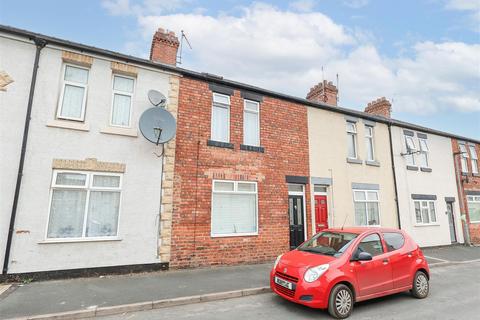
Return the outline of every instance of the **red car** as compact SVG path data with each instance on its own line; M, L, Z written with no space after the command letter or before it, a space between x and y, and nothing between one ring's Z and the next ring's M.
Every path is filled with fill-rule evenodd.
M426 298L429 292L429 267L425 258L419 247L405 232L395 229L363 227L327 229L317 234L294 250L279 256L276 260L270 276L270 285L273 291L285 299L314 308L327 309L333 317L341 319L346 318L352 313L354 303L365 300L409 290L415 298Z

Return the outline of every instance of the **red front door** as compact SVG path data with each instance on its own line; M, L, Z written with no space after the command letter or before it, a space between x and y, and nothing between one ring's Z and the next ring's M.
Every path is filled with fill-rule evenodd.
M315 213L316 231L317 233L323 230L324 229L328 228L328 216L327 201L327 197L324 195L315 195Z

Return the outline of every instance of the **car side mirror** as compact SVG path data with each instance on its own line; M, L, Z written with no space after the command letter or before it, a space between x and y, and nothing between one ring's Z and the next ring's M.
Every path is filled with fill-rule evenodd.
M372 255L370 253L366 252L360 252L358 255L358 256L357 260L360 261L368 261L372 260Z

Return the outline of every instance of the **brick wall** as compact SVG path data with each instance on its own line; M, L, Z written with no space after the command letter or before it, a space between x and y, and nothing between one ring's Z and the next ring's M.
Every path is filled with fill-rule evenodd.
M174 184L172 235L171 242L172 246L170 268L184 268L211 265L225 265L271 261L279 254L289 250L288 192L285 175L309 176L308 155L307 110L304 106L266 97L260 105L260 136L261 144L265 149L264 153L240 150L240 145L243 141L243 101L240 91L236 90L231 98L230 117L230 142L234 144L234 150L205 145L210 137L210 123L212 103L212 93L207 82L183 77L180 81L180 87ZM258 181L258 236L245 236L214 238L210 237L212 183L212 179L221 179ZM309 187L306 186L307 229L310 236L311 223Z
M456 172L458 178L459 176L462 184L458 186L459 190L459 196L461 199L460 207L463 214L464 212L466 215L468 225L470 234L470 241L475 244L480 244L480 223L470 223L470 218L468 212L468 208L466 195L466 191L480 191L480 175L472 175L472 170L470 158L468 158L468 175L462 175L460 159L460 155L456 155L456 161L457 165ZM452 139L452 148L454 153L459 151L458 141L456 139ZM480 155L480 145L475 144L477 155ZM468 147L466 151L469 151ZM462 198L460 195L464 195Z

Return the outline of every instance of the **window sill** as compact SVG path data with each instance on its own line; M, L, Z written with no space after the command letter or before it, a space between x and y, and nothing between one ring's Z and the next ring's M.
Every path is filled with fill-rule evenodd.
M480 224L480 221L470 221L469 224Z
M422 167L419 169L423 172L432 172L432 169L430 168L424 167Z
M66 243L71 243L90 242L104 242L117 241L121 241L122 239L118 237L98 237L92 238L94 237L90 238L64 238L46 239L42 241L36 242L39 244L45 244Z
M234 145L232 143L216 141L212 140L207 140L207 146L219 147L220 148L234 149Z
M407 170L414 171L418 171L418 167L417 166L413 166L407 165L406 168Z
M89 131L90 129L89 125L83 122L72 121L66 120L55 120L57 119L47 122L46 127L51 127L69 129L80 131Z
M214 238L232 237L236 237L253 236L258 236L258 232L254 233L244 233L226 234L211 234L211 237Z
M476 173L473 173L472 176L476 177L480 177L480 174Z
M264 153L264 147L259 146L255 146L240 144L240 148L241 150L257 152Z
M367 160L365 161L366 165L380 167L380 163L379 162L374 160L374 161Z
M346 159L347 163L360 164L364 163L363 162L361 159L353 158L349 158L347 157Z
M106 126L100 130L100 132L106 134L119 135L133 137L138 137L138 132L136 128L127 128L110 126Z
M440 224L438 223L431 223L427 224L415 224L414 227L427 227L436 226L440 226Z

